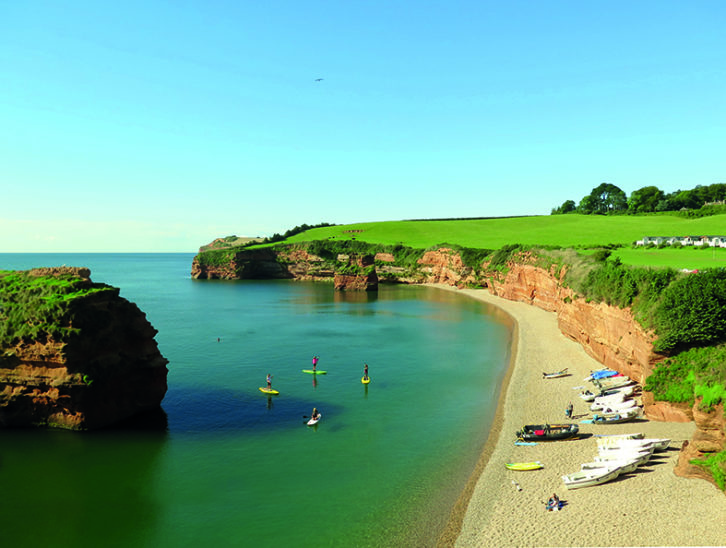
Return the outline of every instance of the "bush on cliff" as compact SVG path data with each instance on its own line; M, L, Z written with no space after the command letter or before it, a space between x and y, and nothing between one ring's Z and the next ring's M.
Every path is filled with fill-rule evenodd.
M698 459L694 459L689 462L692 464L698 466L709 472L718 486L722 491L726 489L726 451L723 451L711 454L706 458L702 460Z
M234 247L221 249L211 249L199 252L196 256L198 264L203 267L223 267L231 263L236 253L246 246L238 246Z
M702 398L701 406L707 408L726 400L726 391L723 387L726 383L726 345L719 345L690 349L668 358L656 366L653 372L646 381L644 388L653 393L656 400L687 403L693 404L697 395Z
M648 314L663 291L678 274L672 269L658 269L630 267L624 266L616 259L608 261L601 262L592 268L579 286L574 288L587 298L596 301L623 308L634 305L634 313L647 321Z
M666 287L656 313L655 322L659 337L654 346L656 352L670 352L681 348L710 345L726 340L726 269L714 269L680 277L667 287Z

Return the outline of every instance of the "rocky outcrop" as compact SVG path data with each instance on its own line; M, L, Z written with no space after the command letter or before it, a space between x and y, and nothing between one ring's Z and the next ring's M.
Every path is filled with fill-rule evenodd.
M438 283L460 287L476 283L476 278L472 268L466 266L463 262L459 254L449 248L441 248L434 251L428 251L423 254L422 258L417 261L420 266L420 271L424 278L424 283Z
M23 337L2 348L0 363L0 427L48 426L77 430L101 428L159 408L167 389L167 361L161 354L154 338L157 332L136 305L119 296L119 289L91 282L89 269L63 269L30 270L32 276L67 276L71 270L77 281L74 287L95 290L71 300L58 325L32 339ZM73 334L63 338L56 328L72 328Z
M195 279L247 279L290 278L295 277L291 273L279 259L278 254L270 249L255 250L230 253L226 260L213 263L205 263L199 260L199 255L194 258L192 265L191 276Z
M717 405L706 411L701 409L701 401L699 397L692 408L692 415L697 428L692 440L684 442L679 457L675 470L677 476L705 479L715 484L712 474L703 467L692 464L691 460L703 460L711 453L720 452L726 450L726 419L724 415L724 403Z
M374 256L370 255L363 255L361 256L338 256L338 262L347 261L347 265L334 275L334 287L336 291L378 291L378 278L374 266Z

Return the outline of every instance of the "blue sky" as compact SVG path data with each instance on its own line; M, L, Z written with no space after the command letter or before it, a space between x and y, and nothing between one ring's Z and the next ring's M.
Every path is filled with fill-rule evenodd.
M567 199L578 201L603 181L615 184L627 193L652 184L668 192L725 181L726 2L450 1L268 2L234 1L0 2L0 252L191 251L221 235L266 236L305 223L346 223L403 219L547 214Z

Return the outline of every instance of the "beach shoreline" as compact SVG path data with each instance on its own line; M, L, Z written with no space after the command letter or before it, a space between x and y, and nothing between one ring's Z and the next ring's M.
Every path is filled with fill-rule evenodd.
M690 439L695 429L694 423L670 423L644 420L613 425L579 424L585 439L520 446L514 445L516 431L524 424L575 422L565 419L564 410L569 402L573 402L575 418L589 411L589 405L580 399L578 386L587 386L583 379L593 370L602 368L601 364L585 353L584 348L558 331L556 314L524 303L511 301L494 296L485 289L459 289L439 284L429 284L444 290L453 291L495 306L511 317L515 327L509 367L501 387L495 419L476 466L451 513L448 523L437 543L441 547L526 546L725 546L726 538L722 524L726 523L726 495L706 481L676 477L673 472L682 442ZM560 476L579 470L581 463L589 462L597 452L593 435L642 432L648 437L670 438L670 448L633 473L600 486L571 490L565 488ZM542 461L545 469L529 472L516 472L505 469L505 462ZM543 503L554 492L568 504L559 512L546 512ZM541 374L566 368L572 375L556 379L543 379ZM513 480L521 487L521 491L514 487Z

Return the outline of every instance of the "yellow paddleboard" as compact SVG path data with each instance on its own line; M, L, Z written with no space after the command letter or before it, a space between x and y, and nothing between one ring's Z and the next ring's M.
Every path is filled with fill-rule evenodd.
M370 383L370 376L367 380L365 377L362 377L361 381L363 384L367 384Z
M259 390L264 393L272 395L278 395L279 393L279 391L273 389L269 389L265 387L260 387Z
M542 462L536 461L534 462L507 463L505 465L509 470L524 471L535 470L543 468Z

